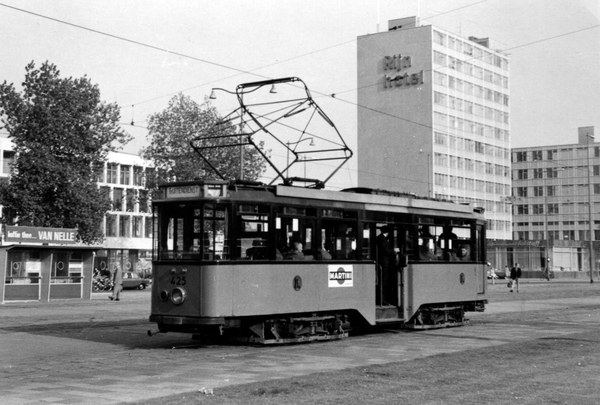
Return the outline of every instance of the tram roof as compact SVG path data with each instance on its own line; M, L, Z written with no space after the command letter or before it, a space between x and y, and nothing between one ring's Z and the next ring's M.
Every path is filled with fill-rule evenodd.
M403 196L398 193L391 193L387 195L378 190L376 194L371 194L351 192L320 190L302 188L279 185L276 188L276 194L283 197L302 198L330 201L337 201L351 203L357 203L363 205L366 210L395 212L404 213L416 213L417 211L422 214L424 210L439 215L440 210L447 213L460 213L465 215L482 214L482 210L476 209L470 204L461 204L449 201L419 198L412 195L407 195Z
M463 204L445 200L420 197L411 194L364 188L357 188L337 191L280 185L269 186L258 182L230 182L218 180L199 180L188 182L177 182L160 185L162 189L176 188L180 190L194 186L218 186L227 190L227 197L223 194L207 198L220 200L230 198L242 201L270 202L275 203L274 198L283 202L298 202L305 200L322 201L324 205L328 202L342 204L348 204L348 209L357 208L373 211L382 211L415 214L424 214L438 216L456 215L483 218L483 209L474 207L470 204ZM165 199L172 201L181 199L176 197ZM161 199L154 202L166 201Z

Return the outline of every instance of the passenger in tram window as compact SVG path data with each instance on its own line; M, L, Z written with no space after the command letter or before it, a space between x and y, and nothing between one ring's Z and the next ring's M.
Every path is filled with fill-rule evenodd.
M260 239L256 239L252 241L252 247L246 250L246 255L248 259L255 260L263 260L267 259L267 248L264 244L264 241Z
M397 253L398 254L401 249L393 247L388 237L390 230L389 226L385 225L381 227L380 232L376 239L377 249L377 264L381 267L383 291L382 303L385 305L393 304L394 298L392 295L392 285L391 281L392 277L391 272L395 270Z
M452 260L452 254L456 248L456 244L457 236L452 230L452 226L444 226L442 234L439 235L438 242L439 247L443 250L443 256L442 260L446 260L447 261Z
M321 246L317 251L316 254L316 260L331 260L332 258L331 254L327 251L323 245L322 243Z
M429 261L437 260L438 258L434 252L435 247L434 246L432 250L432 245L435 246L435 245L431 239L427 239L423 238L424 239L419 239L423 242L419 245L419 258L420 260Z
M418 245L419 253L419 260L430 261L438 259L435 253L436 247L434 237L430 232L429 226L424 225L419 228L419 247Z
M470 247L467 245L461 245L456 256L458 261L471 261L470 252Z
M285 253L284 254L284 259L287 260L304 260L305 258L303 251L303 246L301 242L295 241L292 244L292 249Z

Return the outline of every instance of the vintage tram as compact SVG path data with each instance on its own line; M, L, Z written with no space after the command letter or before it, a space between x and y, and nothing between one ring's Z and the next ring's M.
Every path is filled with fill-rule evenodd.
M366 189L336 191L238 181L200 180L161 185L161 197L153 200L154 228L152 300L150 321L157 324L159 332L179 332L220 337L265 344L337 339L348 336L350 330L370 326L395 324L417 329L463 325L467 322L466 311L484 311L486 301L485 223L482 210L472 206L400 193Z

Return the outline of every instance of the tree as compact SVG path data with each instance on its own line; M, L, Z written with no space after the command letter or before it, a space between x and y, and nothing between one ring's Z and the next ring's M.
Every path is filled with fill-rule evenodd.
M189 97L179 93L170 100L166 109L149 117L148 133L147 137L149 146L141 150L141 157L153 163L156 169L156 178L150 179L147 183L148 189L155 189L158 183L172 180L183 181L196 179L200 177L217 178L216 174L190 146L190 141L200 135L207 134L214 130L215 125L221 118L216 110L207 99L201 106ZM234 178L239 177L240 169L240 147L223 147L205 150L208 159L228 178ZM265 170L266 163L258 151L252 148L244 148L244 180L257 180ZM236 134L236 126L230 123L225 125L219 125L221 133ZM216 138L205 141L211 145L216 146L232 143L231 139L225 140ZM238 142L237 136L233 142Z
M8 132L16 153L12 168L12 175L8 183L0 185L0 202L4 207L4 222L30 226L78 228L78 241L89 244L100 242L103 237L101 226L105 213L110 209L110 200L97 186L97 174L104 166L109 152L118 150L120 146L130 140L130 136L119 128L120 113L118 105L101 102L99 88L86 77L76 79L60 77L60 73L56 66L45 61L38 70L32 61L27 67L21 93L16 91L14 85L4 81L0 86L0 122Z

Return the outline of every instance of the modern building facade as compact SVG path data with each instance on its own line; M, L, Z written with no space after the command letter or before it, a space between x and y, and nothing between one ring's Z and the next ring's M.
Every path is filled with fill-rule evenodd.
M590 271L590 235L594 236L592 241L600 241L600 144L594 140L595 127L579 127L578 132L578 143L571 144L518 148L512 149L512 162L513 194L510 200L513 205L513 238L516 244L539 247L542 257L546 259L554 271ZM600 253L598 242L592 242L595 260L592 268L597 272Z
M417 17L389 21L389 31L358 37L358 69L358 186L399 191L469 203L485 208L488 221L488 239L510 239L512 235L511 224L511 206L506 199L511 193L510 164L509 83L508 58L503 54L488 48L488 39L465 39L431 26L421 26Z
M600 146L594 139L594 127L580 127L578 131L578 143L559 145L519 148L512 149L512 159L513 195L511 199L513 204L513 240L524 240L589 241L591 228L595 240L600 240ZM592 204L590 213L590 199ZM589 227L592 219L592 228Z
M149 170L148 164L135 154L122 152L114 152L109 154L108 161L103 171L98 174L98 186L109 196L112 203L112 209L106 214L102 227L105 238L103 243L94 247L100 249L96 251L94 268L103 271L113 270L115 262L119 262L124 270L129 270L149 275L151 271L152 228L152 219L150 203L148 193L145 188L146 171ZM10 164L15 157L10 140L6 137L0 137L0 177L10 177Z

